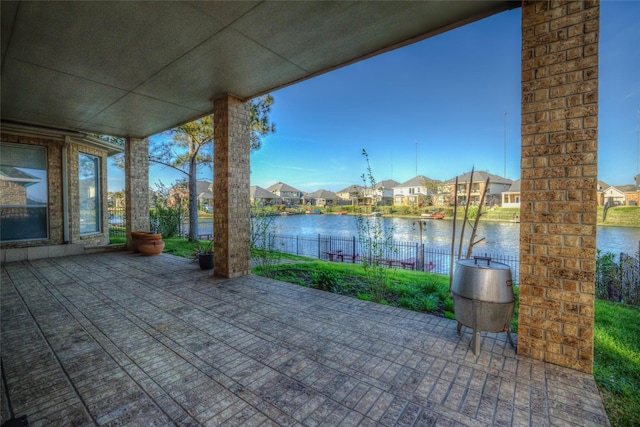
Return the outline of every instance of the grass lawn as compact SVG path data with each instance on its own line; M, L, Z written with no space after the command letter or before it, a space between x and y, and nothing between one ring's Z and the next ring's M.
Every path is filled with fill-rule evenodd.
M603 207L598 207L597 218L597 224L600 225L623 226L634 227L640 227L640 206L620 206L609 208L607 212L607 217L605 221L602 221L603 213Z
M640 308L596 299L595 308L594 349L594 376L603 399L605 408L612 426L640 426Z

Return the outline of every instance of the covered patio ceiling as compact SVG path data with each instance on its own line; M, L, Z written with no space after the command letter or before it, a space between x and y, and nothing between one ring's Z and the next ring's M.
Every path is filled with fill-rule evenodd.
M1 1L2 120L65 129L122 136L145 137L211 113L214 100L228 93L245 100L395 48L432 36L499 12L520 6L520 2L490 1L350 2L279 2L263 1L229 2L26 2Z

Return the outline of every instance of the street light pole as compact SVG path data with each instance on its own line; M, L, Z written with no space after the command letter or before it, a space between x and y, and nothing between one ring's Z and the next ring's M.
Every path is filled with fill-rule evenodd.
M504 178L506 178L506 170L507 166L506 153L507 148L506 141L506 122L507 112L504 112L504 121L503 125L504 131Z

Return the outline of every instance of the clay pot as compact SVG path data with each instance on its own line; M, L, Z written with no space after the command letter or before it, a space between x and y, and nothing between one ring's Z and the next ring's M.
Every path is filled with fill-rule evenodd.
M161 239L153 240L144 239L139 241L138 242L137 247L142 256L150 256L159 255L165 247L165 243Z
M156 255L162 252L164 245L161 234L138 231L132 231L131 234L133 242L133 246L132 248L134 253L140 252L144 255ZM143 252L142 248L143 244L145 247L146 253ZM159 242L152 245L147 244L150 242ZM161 243L162 248L158 249L159 243Z

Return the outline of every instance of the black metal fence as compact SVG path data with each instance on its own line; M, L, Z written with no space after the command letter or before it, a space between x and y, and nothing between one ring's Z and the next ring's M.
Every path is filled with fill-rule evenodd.
M406 242L394 241L376 242L378 249L371 254L371 244L362 244L357 237L323 236L324 235L310 236L269 234L254 240L254 245L259 248L279 251L284 253L321 259L327 261L357 263L374 258L379 262L386 263L391 267L422 271L427 271L440 274L449 274L451 258L451 252L447 250L435 249L416 242ZM491 257L492 261L503 263L510 266L514 282L518 283L519 271L519 258L514 256L508 256L497 254L482 253L478 255ZM457 259L457 253L454 253L454 259Z
M125 208L112 208L112 207L108 209L109 238L126 238L126 221Z

